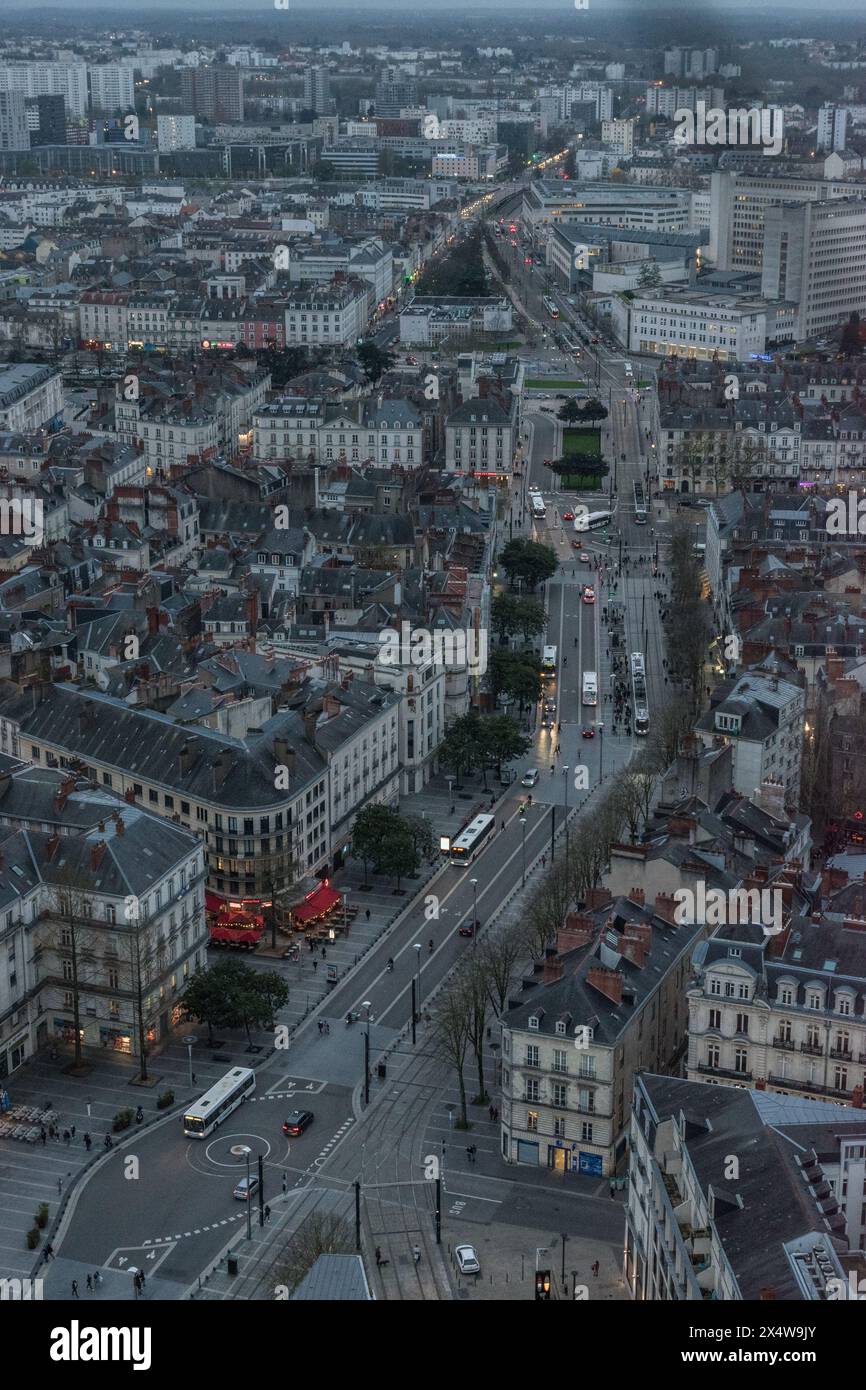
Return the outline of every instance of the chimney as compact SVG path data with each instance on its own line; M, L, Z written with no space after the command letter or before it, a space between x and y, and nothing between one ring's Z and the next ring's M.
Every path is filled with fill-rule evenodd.
M614 1004L619 1004L622 1000L623 976L617 971L609 969L600 965L594 965L589 971L586 978L587 984L595 988Z
M569 913L566 918L565 924L557 933L557 949L560 954L586 946L593 940L594 932L594 923L592 918L578 913Z
M60 842L60 838L57 834L53 834L46 843L45 850L45 859L47 863L52 861L59 847Z
M274 739L273 748L273 754L276 765L288 765L289 747L288 742L285 736L279 736Z
M555 982L562 979L563 973L563 965L555 947L546 947L544 955L542 983L546 984Z
M159 610L155 607L148 607L146 611L148 626L148 633L151 635L158 635L160 626Z
M181 775L185 776L190 770L193 760L193 746L191 741L187 740L181 749L179 756L179 766Z
M106 846L104 841L99 841L91 847L90 858L90 867L92 871L97 871L101 864L105 854ZM101 823L99 828L102 829Z
M305 737L311 744L314 740L316 728L320 711L316 710L305 710L303 716Z
M610 891L603 887L600 886L590 889L587 897L586 907L590 910L594 910L605 906L611 903L612 899Z
M133 787L128 787L125 793L125 799L128 804L135 805L135 793Z
M632 887L629 892L628 896L629 900L637 905L645 906L645 893L643 888Z
M125 835L125 826L123 818L120 813L115 813L114 819L115 823L116 834L120 836Z
M650 951L652 942L652 930L648 923L628 922L621 938L620 951L623 956L639 968L643 969Z
M672 925L679 925L675 916L677 905L675 898L671 894L663 893L658 893L655 898L654 909L656 915L666 922Z
M851 1102L853 1108L863 1109L864 1089L863 1083L853 1088Z

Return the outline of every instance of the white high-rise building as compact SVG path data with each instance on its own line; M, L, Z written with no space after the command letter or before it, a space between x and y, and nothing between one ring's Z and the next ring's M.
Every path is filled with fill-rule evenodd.
M15 91L31 97L42 95L64 95L67 117L86 117L89 111L88 74L87 66L82 63L39 63L10 64L0 67L0 91Z
M25 102L25 98L20 92L0 91L0 151L16 151L30 149L30 141Z
M846 146L849 111L844 107L838 107L831 103L827 103L819 109L817 132L817 146L819 150L825 151L829 150L838 151L844 150Z
M633 154L634 136L634 121L630 119L615 119L602 121L602 143L611 147L612 153L619 159L631 159Z
M125 113L135 111L135 98L133 72L131 68L118 65L100 65L89 68L90 89L92 109L112 113L119 110Z
M781 203L764 210L762 293L768 298L789 299L799 306L798 336L799 340L822 336L846 319L853 310L866 316L866 198L851 198L793 204Z
M196 144L195 117L191 115L159 114L157 118L157 135L158 149L162 154L178 150L193 150Z

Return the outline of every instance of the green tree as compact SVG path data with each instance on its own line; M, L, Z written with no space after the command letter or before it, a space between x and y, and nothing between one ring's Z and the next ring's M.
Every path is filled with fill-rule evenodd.
M393 353L387 352L371 341L362 344L357 348L356 355L367 379L370 384L375 384L385 372L393 366L396 359Z
M572 425L578 422L582 417L582 410L579 402L573 397L569 397L561 406L558 412L557 418L567 424Z
M602 420L608 417L608 410L598 398L590 398L582 405L580 415L581 420L587 422L592 422Z
M383 840L394 828L395 823L399 818L392 808L379 804L373 804L363 807L356 817L352 829L352 855L363 863L365 872L365 885L368 880L368 869L371 864L375 866L378 862L379 851Z
M397 822L379 849L377 864L378 870L387 876L394 879L398 890L402 878L407 875L416 873L419 865L419 854L412 831L403 818L397 816Z
M493 705L503 693L517 699L520 712L528 705L535 703L540 698L542 686L537 657L533 654L513 653L501 649L491 653L486 678Z
M208 1045L213 1046L213 1028L236 1026L234 1021L239 1017L239 996L244 984L243 971L250 969L235 959L226 959L218 962L213 966L197 972L188 983L180 1001L188 1017L204 1023L208 1030Z
M519 577L530 591L534 591L538 584L551 578L558 568L558 561L553 548L525 539L515 539L508 542L500 556L500 563L510 578L512 586Z

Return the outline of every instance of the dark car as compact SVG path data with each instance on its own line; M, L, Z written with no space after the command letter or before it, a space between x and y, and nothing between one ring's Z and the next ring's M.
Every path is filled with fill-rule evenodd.
M290 1136L299 1136L313 1121L314 1117L311 1111L297 1110L291 1113L282 1126L283 1132Z
M582 737L585 739L594 738L595 732L595 727L590 724L584 724L582 727Z
M463 923L458 930L458 934L464 937L471 937L475 935L476 931L480 929L480 920L476 919L473 921L468 921Z

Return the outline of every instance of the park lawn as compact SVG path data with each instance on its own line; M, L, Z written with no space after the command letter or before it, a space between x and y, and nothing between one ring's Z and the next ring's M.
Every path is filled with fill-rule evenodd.
M562 457L580 453L590 454L597 457L601 457L600 431L597 427L593 429L574 426L565 426L562 433Z
M550 389L572 391L578 389L586 389L586 383L581 381L566 380L549 378L531 379L525 382L525 389L536 390Z

